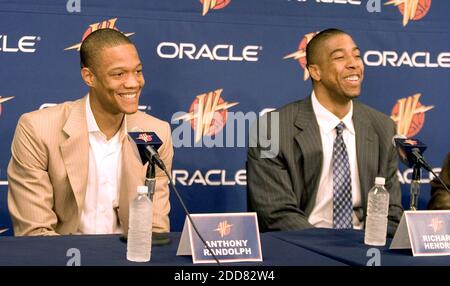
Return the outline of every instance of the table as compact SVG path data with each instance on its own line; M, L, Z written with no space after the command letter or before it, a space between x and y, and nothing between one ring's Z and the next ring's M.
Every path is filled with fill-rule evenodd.
M126 260L126 244L120 240L118 235L80 235L45 237L0 237L0 265L18 265L25 266L46 265L63 266L67 264L72 255L67 256L68 249L75 248L80 251L82 266L97 265L117 266L122 265L177 266L188 266L193 265L191 256L176 256L179 241L181 233L170 233L171 244L163 246L153 246L151 261L147 263L134 263ZM291 243L275 237L268 233L262 233L261 238L262 250L264 262L228 263L223 265L244 266L303 266L322 265L333 266L346 265L337 260L297 246Z
M372 248L379 250L380 256L380 266L446 266L450 265L450 256L418 257L412 256L412 250L408 249L396 250L390 250L389 247L392 239L388 238L385 246L381 247L377 247L369 246L364 244L364 232L361 230L339 230L320 228L314 228L301 231L283 232L275 232L267 233L271 236L293 244L303 249L308 250L351 266L366 266L368 261L374 256L368 254L368 250Z
M261 239L263 262L253 262L223 263L224 266L340 266L348 265L353 266L365 266L372 256L367 253L372 248L380 253L380 266L415 266L450 265L450 256L426 257L413 257L411 250L388 250L391 240L389 238L385 247L371 247L364 244L364 232L359 230L338 230L318 228L299 231L268 232L261 234ZM64 266L73 255L67 255L69 249L74 248L80 251L82 266L104 265L109 266L133 265L154 266L193 266L191 256L176 256L181 233L170 233L171 244L161 246L153 246L151 262L144 263L134 263L126 260L126 244L120 240L118 235L80 235L45 237L0 237L0 266L11 265L31 266L38 265L47 265Z

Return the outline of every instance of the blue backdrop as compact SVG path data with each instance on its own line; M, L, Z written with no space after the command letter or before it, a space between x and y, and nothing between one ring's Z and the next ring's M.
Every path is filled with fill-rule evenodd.
M77 47L85 34L102 27L114 27L131 36L141 55L146 83L140 102L142 110L172 123L173 131L188 130L192 138L185 137L182 146L175 147L174 170L175 181L190 211L194 213L246 211L245 161L247 149L238 136L245 137L241 132L233 131L230 113L241 113L247 117L246 128L252 122L253 115L307 96L312 86L302 66L304 59L304 47L311 33L330 27L337 27L350 33L361 49L366 68L361 101L391 116L397 122L399 133L418 138L429 145L425 154L430 163L439 171L444 157L449 150L449 134L450 45L449 21L450 1L419 0L417 8L411 6L412 0L404 0L398 7L385 0L369 2L379 4L379 13L367 7L367 1L347 0L235 0L201 1L197 0L127 1L108 0L86 1L69 0L15 1L0 1L0 228L11 228L6 202L7 190L6 170L10 155L10 146L17 121L21 114L56 103L79 98L88 92L80 77ZM206 133L198 143L194 136L195 122L178 120L172 115L181 111L206 121L205 127L195 129ZM175 231L180 231L185 218L176 197L172 195L171 227ZM404 207L408 207L411 171L401 166L398 173L402 185ZM419 207L424 208L429 198L429 174L425 172ZM220 96L218 106L208 105L201 110L194 108L202 102L206 103L215 96ZM216 147L209 147L206 141L215 139ZM220 140L225 147L217 147Z

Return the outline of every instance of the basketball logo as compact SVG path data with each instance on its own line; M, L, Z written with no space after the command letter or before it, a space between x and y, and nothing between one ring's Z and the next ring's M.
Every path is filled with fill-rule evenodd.
M191 127L195 132L195 142L200 142L203 136L211 136L215 135L221 131L227 122L227 110L232 107L238 104L238 102L231 103L224 101L221 95L223 88L210 92L198 95L194 100L191 105L188 113L175 119L178 120L190 121Z
M393 5L397 6L400 12L403 16L403 26L406 26L411 19L415 21L421 19L428 13L431 6L431 0L392 0L385 3L385 5Z
M117 18L112 18L114 19L111 19L96 23L92 24L87 28L83 34L81 41L81 42L66 48L63 50L71 50L75 49L79 52L82 43L87 36L88 36L93 32L100 29L113 29L119 31L119 30L116 26L116 24ZM128 37L134 34L135 33L124 33L124 35Z
M216 109L217 106L221 106L225 102L220 96L220 92L211 94L210 96L205 94L197 97L192 103L189 109L189 113L198 114L204 114L207 116L198 116L191 120L191 127L195 130L199 129L203 132L202 136L212 136L216 134L222 130L227 120L227 109Z
M2 112L2 103L3 103L14 98L15 97L8 97L2 98L0 95L0 116Z
M117 22L117 18L113 18L115 19L112 19L97 23L90 25L83 34L81 42L88 36L93 32L100 29L113 29L118 31L117 27L115 25L116 20Z
M283 57L283 59L287 59L291 58L298 61L298 62L303 70L304 68L304 80L306 81L309 77L309 73L307 68L306 67L307 62L306 61L306 49L307 45L311 40L318 32L312 32L305 35L300 42L298 46L298 50L297 51L287 55Z
M422 94L418 93L406 98L402 98L398 100L396 104L393 108L391 113L391 117L393 121L397 124L397 133L403 135L407 137L412 137L419 133L422 128L423 128L425 120L425 112L426 112L434 108L434 106L427 106L423 105L418 101Z
M423 18L428 12L431 6L431 0L418 0L420 1L416 1L415 7L411 5L412 8L409 9L414 9L414 13L415 12L412 16L411 14L412 20L419 20ZM404 15L405 11L405 4L400 4L398 7L402 15Z
M218 10L218 9L222 9L228 5L231 1L232 0L200 0L200 2L203 6L202 16L204 16L208 13L209 9Z
M216 229L213 230L216 231L217 231L222 239L224 237L230 235L231 231L231 227L234 225L230 225L227 220L219 222L219 223Z

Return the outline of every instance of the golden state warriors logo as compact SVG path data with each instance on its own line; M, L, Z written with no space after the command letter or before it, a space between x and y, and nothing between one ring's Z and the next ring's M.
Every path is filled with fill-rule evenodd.
M232 0L200 0L200 3L203 4L202 16L205 16L208 12L211 9L215 10L222 9L228 5L231 1Z
M440 232L443 228L444 226L444 221L442 220L438 217L435 217L431 219L431 221L430 225L427 225L433 229L434 233Z
M404 143L414 146L418 144L416 140L410 139L406 139L408 140L404 140Z
M304 80L306 81L309 77L309 73L307 68L306 67L306 47L307 45L311 40L318 32L312 32L305 35L300 42L297 51L289 54L282 58L285 59L289 59L291 58L298 61L300 65L304 70Z
M387 2L386 1L385 5L393 5L397 6L400 12L403 16L403 26L406 26L410 20L414 20L414 21L422 19L428 12L431 6L431 0L391 0Z
M141 140L147 143L147 142L151 142L153 140L152 136L146 133L141 133L143 134L139 134L138 138L136 139Z
M223 89L219 89L214 91L198 95L191 105L188 113L175 119L178 120L190 121L192 129L195 131L195 142L200 142L203 136L213 136L222 130L227 120L227 110L232 107L238 104L238 102L231 103L224 101L221 95Z
M229 235L231 233L231 229L232 225L228 224L228 221L224 220L226 221L219 222L218 226L217 227L214 231L217 231L221 237L222 238Z
M3 103L14 98L15 97L8 97L2 98L0 95L0 116L2 112L2 103Z
M418 93L408 97L399 99L393 109L391 113L391 117L393 121L397 124L397 133L403 135L407 137L412 137L419 133L423 127L425 120L425 112L426 112L434 108L434 106L426 106L421 104L419 100L422 94Z
M96 23L89 25L89 26L86 30L83 35L80 43L71 46L64 49L65 50L70 50L75 49L78 51L80 50L81 44L86 37L93 32L100 29L107 29L105 28L114 29L119 31L119 30L116 26L116 24L117 18L112 18L114 19L111 19ZM124 35L128 37L134 34L135 33L124 33Z

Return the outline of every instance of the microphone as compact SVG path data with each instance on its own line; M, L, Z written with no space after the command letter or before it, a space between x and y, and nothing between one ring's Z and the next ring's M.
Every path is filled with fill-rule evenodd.
M153 132L143 132L139 127L135 127L127 134L132 138L136 145L138 149L143 166L148 162L145 184L148 188L149 192L148 195L151 200L153 200L156 182L155 175L155 164L154 160L149 160L147 153L148 149L150 149L157 154L155 148L157 151L162 144L162 142L159 137Z
M403 135L397 134L392 138L392 142L394 146L397 150L400 158L403 163L409 167L412 167L416 165L419 165L423 167L428 171L432 172L432 168L425 160L422 154L423 154L427 147L424 143L417 139L412 138L408 138Z
M423 154L427 147L424 143L417 139L411 138L407 138L405 135L397 134L392 138L392 142L397 151L402 162L409 167L422 167L433 174L438 180L443 187L450 193L450 191L440 177L433 171L432 167L428 163L423 156Z
M172 187L184 211L196 233L202 242L211 254L217 264L217 265L221 265L219 261L204 239L201 235L192 219L188 210L178 191L173 183L173 180L171 175L168 171L164 163L160 158L159 154L157 151L162 144L162 142L157 135L153 132L144 132L141 128L137 127L133 127L129 133L138 147L138 150L143 149L147 152L144 152L146 160L142 160L142 153L141 156L141 160L145 163L149 160L149 167L151 164L155 164L162 170L163 170L169 179L169 183Z
M159 158L157 151L163 143L158 136L153 132L144 132L141 128L137 127L133 127L129 133L128 131L128 135L132 138L136 145L138 149L142 162L145 166L145 163L150 162L146 152L148 152L150 155L158 158L159 162L158 166L162 169L162 162Z

